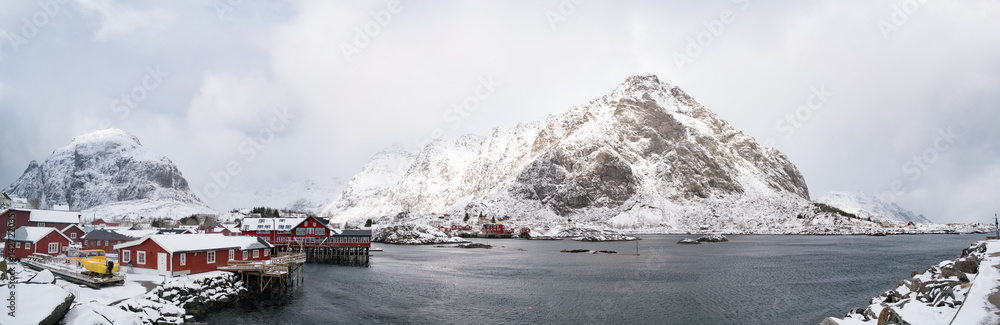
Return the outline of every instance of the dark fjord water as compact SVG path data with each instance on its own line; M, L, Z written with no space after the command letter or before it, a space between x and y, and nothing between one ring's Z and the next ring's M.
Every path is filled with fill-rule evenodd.
M635 256L635 242L594 243L559 241L490 240L493 250L384 245L369 268L307 264L305 285L295 288L292 304L280 307L246 307L230 309L208 317L208 324L590 324L816 324L829 316L841 317L851 308L868 305L868 299L895 287L898 281L909 278L911 271L920 271L943 260L954 258L967 246L985 235L845 236L730 236L731 242L688 246L674 244L684 236L644 236L640 244L640 256ZM577 254L559 253L564 249L616 250L619 254Z

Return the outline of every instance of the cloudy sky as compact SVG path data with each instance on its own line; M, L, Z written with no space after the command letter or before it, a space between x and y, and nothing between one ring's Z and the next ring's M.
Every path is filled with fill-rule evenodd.
M122 128L138 136L146 147L172 158L204 200L221 210L203 191L230 162L239 163L242 170L222 191L272 187L296 180L350 179L376 151L397 142L415 151L421 140L437 136L449 138L543 118L609 92L629 75L652 73L680 87L737 128L785 152L806 177L813 199L833 190L891 193L897 202L936 221L988 221L1000 208L1000 150L996 123L1000 121L1000 22L998 1L657 1L269 1L241 0L134 2L111 0L1 0L0 9L0 185L15 181L31 160L41 160L76 135L107 127ZM491 85L471 111L453 111L484 83Z

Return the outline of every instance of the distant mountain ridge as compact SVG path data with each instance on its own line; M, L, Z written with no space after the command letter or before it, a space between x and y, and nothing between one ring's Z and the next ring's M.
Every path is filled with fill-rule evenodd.
M187 181L178 169L167 157L152 152L145 148L134 135L120 129L106 129L75 137L69 145L57 149L41 163L33 160L23 174L3 191L38 203L39 208L47 209L55 205L66 205L75 211L95 209L108 213L121 210L127 206L122 202L141 201L142 211L152 214L158 210L158 202L193 213L215 213L191 192ZM101 209L106 205L120 207L115 209Z
M349 182L341 196L325 208L322 214L337 222L354 222L406 212L423 213L483 213L542 221L572 220L605 222L617 227L655 227L679 230L710 226L720 229L762 229L779 230L803 226L797 215L814 213L805 180L794 165L779 151L759 145L753 138L738 131L676 87L660 81L655 75L632 76L608 94L574 108L561 116L508 128L498 128L486 136L468 135L452 141L436 140L415 154L395 147L380 153Z
M900 206L894 202L890 202L883 200L877 196L872 194L859 192L838 192L830 192L815 200L816 202L826 204L857 215L862 218L871 218L874 220L890 220L905 224L911 222L916 223L931 222L925 216L917 214Z

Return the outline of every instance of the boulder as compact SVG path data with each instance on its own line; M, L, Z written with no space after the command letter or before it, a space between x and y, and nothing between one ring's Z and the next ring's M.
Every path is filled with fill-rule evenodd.
M694 245L701 244L701 242L697 240L686 238L678 242L677 243L677 244L688 245Z
M941 278L957 277L960 282L968 282L970 281L966 274L952 267L943 267L940 274Z
M957 259L954 265L955 269L962 272L974 274L978 273L978 270L980 262L978 258L974 255L963 258Z
M699 238L697 241L702 242L709 242L713 243L724 242L728 242L729 240L724 235L720 234L709 234Z

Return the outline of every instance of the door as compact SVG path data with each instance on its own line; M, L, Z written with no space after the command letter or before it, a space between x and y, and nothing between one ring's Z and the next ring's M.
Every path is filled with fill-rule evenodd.
M158 253L157 260L158 270L160 275L164 275L168 274L167 263L168 262L167 253Z

